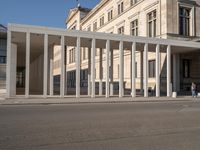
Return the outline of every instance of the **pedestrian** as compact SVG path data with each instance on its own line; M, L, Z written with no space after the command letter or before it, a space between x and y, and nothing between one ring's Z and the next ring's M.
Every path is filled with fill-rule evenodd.
M197 92L196 94L197 90L196 85L193 81L191 87L192 97L197 97Z

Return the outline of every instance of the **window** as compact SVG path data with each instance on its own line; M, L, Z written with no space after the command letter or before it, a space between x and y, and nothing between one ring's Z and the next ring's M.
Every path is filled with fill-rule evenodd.
M151 12L147 15L148 19L148 36L151 37L155 37L156 35L156 10L155 10Z
M123 36L124 32L124 26L123 26L119 28L118 29L118 34L122 34Z
M91 31L91 26L88 26L87 31Z
M6 62L6 56L0 56L0 64L5 64Z
M149 76L150 78L154 78L155 76L155 60L150 60L149 63Z
M191 10L190 8L180 7L179 10L179 33L180 35L189 36L190 34L190 14Z
M70 29L72 30L76 30L76 25L75 25Z
M118 6L118 15L122 13L124 10L124 5L123 1L119 3Z
M131 35L136 36L138 36L138 19L137 19L131 22Z
M190 60L186 59L184 59L183 62L183 77L185 78L189 78L190 76Z
M71 63L75 62L75 48L71 48L73 49L69 50L69 63Z
M113 18L113 10L110 10L108 13L108 21L112 20Z
M139 1L137 0L131 0L131 6L137 3Z
M83 48L82 50L83 60L86 60L86 48Z
M97 29L97 24L96 20L93 24L93 31L96 31Z
M103 26L104 24L104 17L103 15L100 19L100 26Z

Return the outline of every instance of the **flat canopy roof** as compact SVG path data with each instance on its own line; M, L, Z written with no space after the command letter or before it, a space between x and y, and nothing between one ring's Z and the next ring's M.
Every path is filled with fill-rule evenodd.
M105 48L106 39L111 41L111 49L118 49L119 47L119 41L123 41L124 43L124 49L130 50L131 49L131 45L132 41L137 43L137 48L138 52L143 50L143 45L147 43L148 45L149 43L149 51L155 51L155 47L157 44L161 45L161 51L166 51L166 46L171 44L172 48L172 53L181 53L188 52L200 49L200 43L198 42L188 41L176 40L168 39L154 38L135 36L126 35L114 34L97 32L93 32L76 30L68 30L64 29L47 27L41 26L23 25L19 24L8 24L8 31L12 32L12 36L16 37L12 39L12 42L18 43L22 42L20 36L20 34L25 34L23 33L29 32L32 34L42 35L47 34L51 37L51 41L50 39L49 43L60 44L60 36L65 36L65 41L67 46L76 46L76 38L79 37L81 38L81 47L90 47L91 45L91 39L96 39L96 48ZM32 39L36 42L32 41L37 45L37 39Z

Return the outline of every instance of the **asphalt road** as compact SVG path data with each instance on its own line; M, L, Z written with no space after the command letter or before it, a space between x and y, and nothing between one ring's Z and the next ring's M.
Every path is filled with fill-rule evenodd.
M0 106L0 150L200 150L200 102L196 101L192 101L190 102L174 102L124 103L98 104L80 104L58 105L47 105L11 106Z

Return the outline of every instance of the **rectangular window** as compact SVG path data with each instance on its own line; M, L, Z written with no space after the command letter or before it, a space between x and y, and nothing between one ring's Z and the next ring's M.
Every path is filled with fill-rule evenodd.
M96 31L97 29L97 22L94 22L93 25L93 31Z
M150 78L154 78L155 76L155 70L156 72L155 67L155 60L151 60L147 63L149 63L149 76Z
M190 60L186 59L184 59L183 62L183 77L185 78L189 78L190 76Z
M156 10L155 10L151 12L147 15L148 23L148 36L151 37L156 37Z
M190 14L191 10L190 8L180 7L179 10L179 33L180 35L189 36L190 34Z
M91 26L88 26L87 31L91 31Z
M104 17L103 15L100 19L100 26L103 26L104 24Z
M122 34L123 36L124 32L124 26L123 26L119 28L118 29L118 34Z
M122 13L124 10L124 5L123 1L119 3L118 6L118 15Z
M138 19L137 19L131 22L131 35L136 36L138 36Z
M113 10L110 10L108 13L108 21L112 20L113 18Z
M131 6L137 3L139 1L137 0L131 0Z
M6 56L0 56L0 64L5 64L6 62Z

